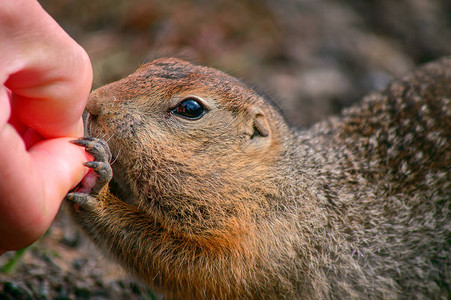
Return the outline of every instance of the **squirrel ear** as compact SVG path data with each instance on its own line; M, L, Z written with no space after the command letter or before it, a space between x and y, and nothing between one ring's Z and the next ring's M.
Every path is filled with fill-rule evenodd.
M253 124L253 129L254 131L252 137L253 138L257 136L266 137L269 135L269 127L266 118L261 114L257 114L254 119Z
M253 139L257 137L266 137L270 135L270 131L268 122L267 122L266 118L261 112L257 112L254 116L253 123L253 135L252 133L251 139Z

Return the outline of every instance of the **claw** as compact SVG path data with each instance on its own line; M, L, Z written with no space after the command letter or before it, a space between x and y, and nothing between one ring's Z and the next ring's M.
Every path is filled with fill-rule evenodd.
M108 162L110 161L112 156L110 150L108 146L103 140L90 137L84 137L82 138L78 138L80 139L69 141L72 143L80 146L85 147L86 151L94 157L94 160L99 161Z
M102 167L103 163L99 161L87 161L89 162L84 162L83 165L96 171L97 171Z
M109 164L105 162L93 161L88 161L90 162L85 162L84 165L92 169L95 174L97 174L95 181L95 183L91 190L90 194L96 196L105 185L112 179L112 174L113 176L112 170ZM88 179L89 173L82 182L82 183L86 180L88 183ZM85 185L89 186L89 184Z
M74 192L70 192L68 193L67 193L64 199L65 200L71 201L74 202L75 193L76 194L78 194Z
M65 199L74 203L74 207L76 211L77 213L81 207L83 209L94 210L97 204L97 199L87 194L74 192L71 192L66 195Z

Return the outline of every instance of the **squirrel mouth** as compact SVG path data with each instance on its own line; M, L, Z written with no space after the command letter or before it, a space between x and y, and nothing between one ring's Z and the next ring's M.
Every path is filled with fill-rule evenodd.
M115 171L114 163L117 161L119 154L112 150L111 146L108 141L109 139L98 135L100 134L95 130L95 121L97 117L96 115L88 111L90 110L85 110L83 114L83 120L85 136L90 137L102 138L109 147L112 152L112 159L109 163L113 169L113 177L109 184L110 192L114 195L119 199L129 204L129 199L133 198L129 187L125 185L122 181L118 179L117 170Z

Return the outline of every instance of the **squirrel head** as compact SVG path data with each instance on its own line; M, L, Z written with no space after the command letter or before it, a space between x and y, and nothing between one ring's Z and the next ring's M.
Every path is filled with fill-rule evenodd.
M118 186L120 198L151 214L172 230L184 232L190 235L213 236L233 231L238 235L246 231L267 204L265 200L276 192L267 169L273 168L284 149L290 131L280 115L265 99L239 80L215 69L196 65L175 58L164 58L145 64L128 77L98 89L91 94L87 107L89 113L88 132L92 136L104 139L112 150L113 156L114 186Z

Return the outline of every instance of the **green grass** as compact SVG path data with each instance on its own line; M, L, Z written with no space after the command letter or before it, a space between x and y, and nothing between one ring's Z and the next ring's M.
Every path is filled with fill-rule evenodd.
M28 250L30 246L29 246L15 252L15 254L2 266L0 266L0 272L5 274L12 273L17 266L19 262L27 250Z

